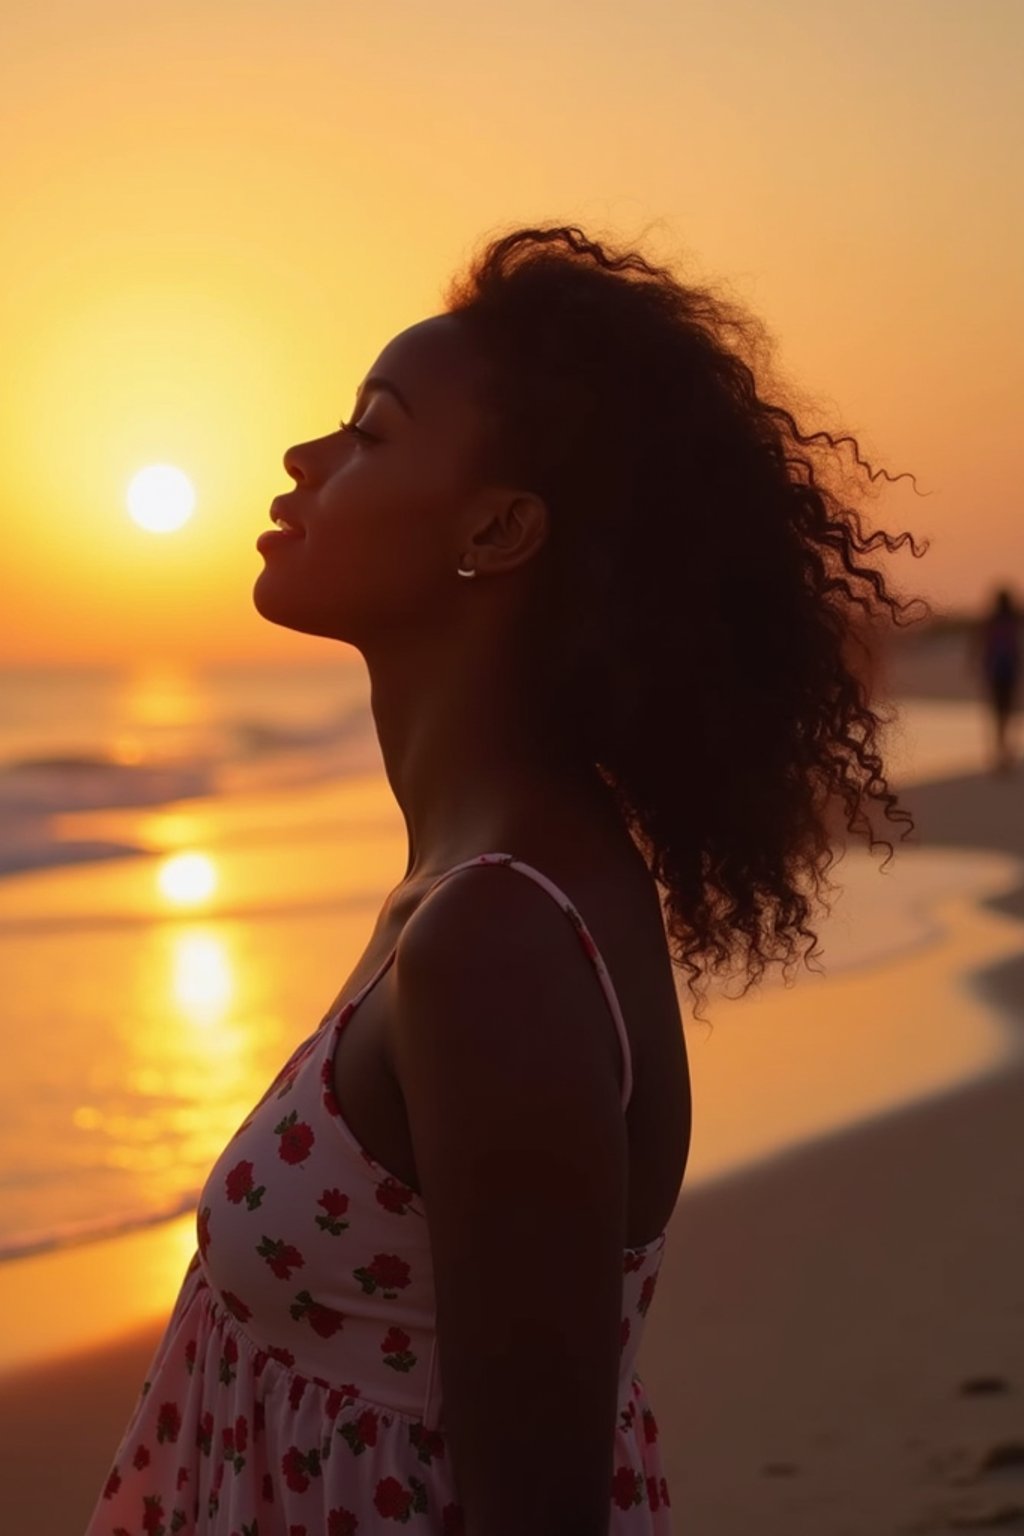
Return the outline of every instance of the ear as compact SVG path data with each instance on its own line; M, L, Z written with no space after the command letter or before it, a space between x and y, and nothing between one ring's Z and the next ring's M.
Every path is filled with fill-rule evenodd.
M468 519L459 553L473 556L473 565L484 574L496 574L511 571L525 564L537 554L547 540L549 529L549 513L545 501L538 495L511 487L490 487L475 505L472 517Z

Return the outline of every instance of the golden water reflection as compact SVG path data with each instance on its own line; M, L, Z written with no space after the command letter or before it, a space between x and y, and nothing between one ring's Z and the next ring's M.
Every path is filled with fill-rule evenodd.
M76 1109L76 1124L98 1128L104 1141L103 1163L141 1175L141 1194L148 1209L168 1208L195 1192L223 1147L265 1089L270 1065L268 1046L278 1031L243 1003L251 1001L251 988L242 983L252 959L237 927L221 923L164 924L148 935L146 969L149 986L136 1011L127 1013L117 1029L121 1037L119 1091L109 1095L117 1106L97 1119L96 1106L85 1104Z
M176 936L173 987L175 1001L194 1027L202 1028L207 1033L223 1025L227 1009L235 994L236 986L223 939L211 931L191 931Z

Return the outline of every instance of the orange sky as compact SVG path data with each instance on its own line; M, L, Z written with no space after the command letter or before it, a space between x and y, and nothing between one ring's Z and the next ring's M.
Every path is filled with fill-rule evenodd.
M264 562L253 546L273 497L291 488L280 461L287 445L333 430L373 358L398 330L439 309L442 285L483 235L516 223L558 219L628 239L660 220L644 246L659 259L683 250L697 276L717 282L764 318L777 341L777 365L892 473L915 472L922 498L905 481L867 504L867 516L933 539L926 559L896 558L893 578L943 605L977 605L1004 576L1024 596L1022 401L1024 113L1019 89L1024 7L1018 0L783 0L631 0L521 0L513 9L455 0L383 0L362 8L331 0L185 0L143 7L135 0L40 0L6 10L0 54L0 270L0 493L8 529L0 575L0 662L112 661L145 657L327 659L341 647L269 625L252 608L252 585ZM196 486L196 514L177 534L152 535L131 521L124 496L133 473L149 463L177 464Z

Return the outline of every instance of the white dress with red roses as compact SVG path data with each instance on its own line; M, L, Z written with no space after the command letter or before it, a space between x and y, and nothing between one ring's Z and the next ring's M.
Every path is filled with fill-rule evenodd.
M333 1048L349 1017L394 958L394 951L356 996L298 1046L215 1162L198 1201L197 1248L84 1536L364 1536L401 1529L437 1536L460 1536L464 1525L445 1434L427 1214L421 1198L362 1150L341 1116L332 1087ZM664 1249L665 1232L643 1248L624 1250L620 1386L608 1531L611 1536L671 1536L670 1498L659 1451L657 1426L634 1366ZM537 870L502 852L467 860L438 878L477 864L505 864L541 883L565 910L595 967L615 1019L624 1054L623 1111L632 1090L628 1037L609 974L581 918L563 892Z

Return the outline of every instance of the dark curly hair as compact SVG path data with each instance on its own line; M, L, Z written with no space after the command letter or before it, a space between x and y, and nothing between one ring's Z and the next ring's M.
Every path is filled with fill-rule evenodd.
M672 962L685 968L700 1018L695 978L742 958L750 989L771 962L793 963L797 936L818 942L806 923L832 860L829 817L840 800L849 831L873 833L861 806L866 796L883 801L887 818L914 824L883 776L869 686L853 655L882 609L903 611L879 572L856 559L882 542L891 553L913 537L864 532L861 516L823 482L821 448L813 460L799 449L847 442L875 480L853 437L801 432L789 409L762 397L770 347L764 326L736 305L623 247L588 239L577 226L521 227L491 241L443 291L444 312L460 317L485 366L478 474L526 486L545 500L550 520L524 627L552 685L550 727L566 734L606 784L659 888Z

